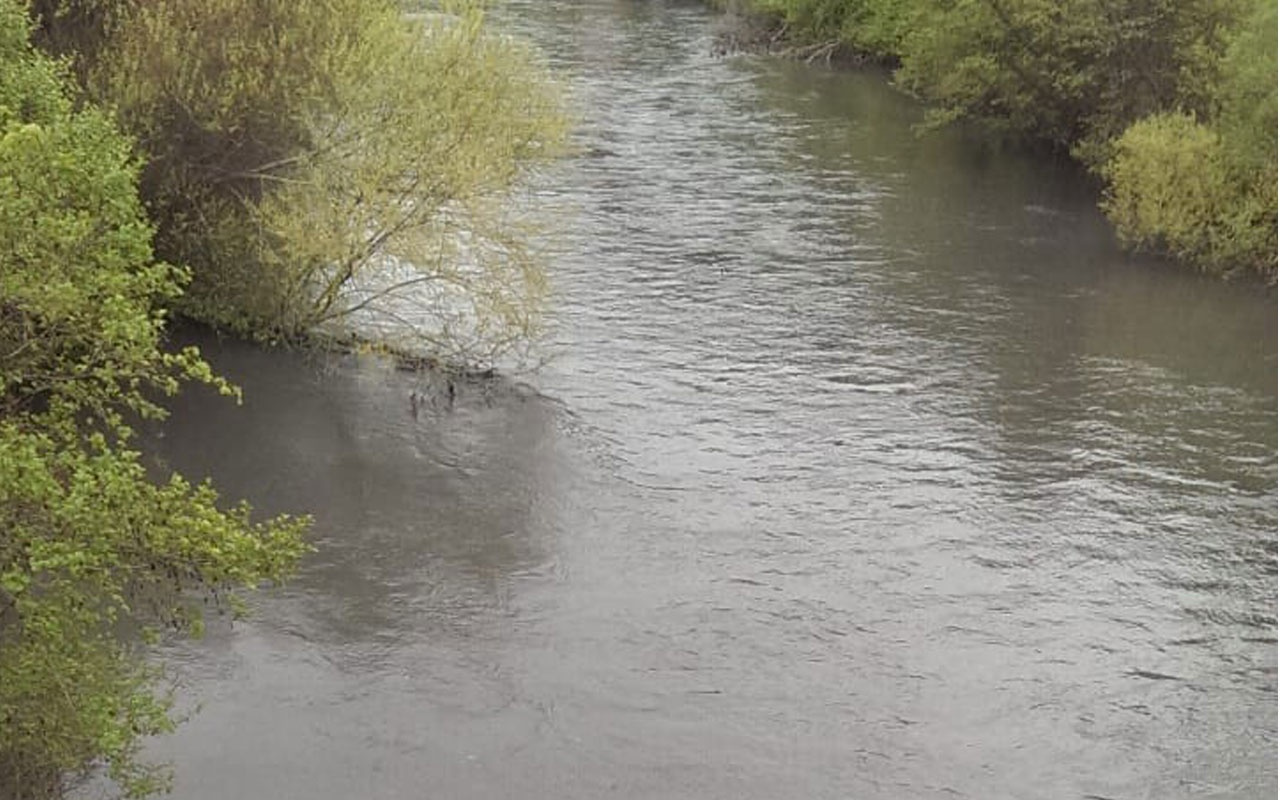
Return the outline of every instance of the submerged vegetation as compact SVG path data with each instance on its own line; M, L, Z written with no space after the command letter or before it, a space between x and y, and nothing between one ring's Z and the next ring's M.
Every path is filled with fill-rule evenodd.
M745 0L726 4L772 20L802 54L828 54L838 50L894 65L896 84L927 103L930 126L964 122L999 137L1047 143L1071 154L1105 181L1103 207L1125 243L1138 248L1167 252L1200 268L1225 275L1247 269L1274 279L1276 264L1276 5L1268 0L922 0Z
M0 0L0 798L31 800L61 796L71 776L103 767L128 797L163 790L167 776L138 757L142 739L173 727L159 672L146 661L140 645L160 631L199 634L201 607L234 605L234 591L285 578L305 551L305 519L255 520L248 506L224 504L210 485L152 476L133 442L137 421L163 418L163 399L193 381L236 396L194 349L167 349L164 327L175 312L259 338L299 337L356 309L352 288L371 270L392 262L415 272L384 292L425 284L446 285L474 323L466 341L427 332L427 341L448 356L484 358L528 334L536 323L543 282L523 240L503 225L504 197L528 172L557 153L565 132L559 94L528 50L487 33L477 7L462 4L413 22L389 2L264 0Z

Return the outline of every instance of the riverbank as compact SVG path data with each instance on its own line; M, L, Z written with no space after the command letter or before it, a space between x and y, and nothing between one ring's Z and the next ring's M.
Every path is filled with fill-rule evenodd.
M1196 269L1230 278L1251 272L1273 285L1276 273L1275 6L1250 0L1234 3L1194 2L1155 8L1075 9L1071 4L1049 11L1015 0L952 9L932 0L887 3L880 0L710 0L730 18L717 49L757 51L808 62L821 61L851 68L872 63L892 69L892 84L927 105L926 130L962 123L995 140L1037 144L1068 154L1101 180L1100 204L1124 245L1133 250L1165 254ZM1123 31L1113 18L1127 20Z

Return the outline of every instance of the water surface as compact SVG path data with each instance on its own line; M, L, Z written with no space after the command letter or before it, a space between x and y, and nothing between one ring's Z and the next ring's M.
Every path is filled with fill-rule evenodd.
M692 3L526 0L501 9L503 23L538 43L571 83L582 149L533 198L561 224L546 246L556 296L546 368L525 380L462 384L451 401L440 381L362 359L313 360L205 339L207 354L247 395L243 409L195 392L183 398L155 446L165 463L270 510L315 513L317 550L289 588L262 598L252 619L172 650L193 720L153 749L178 767L177 798L1012 798L1274 798L1276 791L1276 313L1274 293L1123 256L1094 208L1094 188L1067 167L945 136L915 137L920 110L873 75L713 53L716 17Z

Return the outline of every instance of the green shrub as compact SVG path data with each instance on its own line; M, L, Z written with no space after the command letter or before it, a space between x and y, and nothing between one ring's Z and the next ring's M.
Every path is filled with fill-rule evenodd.
M1118 0L1102 3L1091 0L926 0L924 10L904 42L898 83L932 105L935 121L968 120L1005 135L1051 142L1061 148L1073 148L1092 167L1104 161L1106 143L1139 118L1174 107L1201 114L1209 108L1217 61L1224 49L1229 26L1238 16L1238 0Z
M1244 20L1231 40L1221 70L1220 89L1214 94L1221 101L1214 124L1222 134L1230 159L1242 169L1275 170L1277 157L1277 4L1271 0L1253 0L1252 12Z
M191 486L178 477L155 486L131 448L126 416L159 417L164 413L155 401L191 378L231 391L192 350L169 354L161 348L164 316L157 306L174 300L185 277L181 271L153 261L128 142L93 108L74 109L58 66L34 52L27 43L26 9L16 0L0 0L0 796L21 800L60 796L66 776L104 763L128 795L142 795L163 786L163 773L137 760L141 737L169 729L165 697L130 642L116 635L125 626L167 624L184 631L199 625L188 589L216 593L283 576L302 553L301 523L282 519L263 525L251 524L246 507L220 512L212 488Z
M97 35L104 43L78 53L90 97L116 110L125 128L137 137L145 160L141 188L158 228L156 246L161 258L190 268L193 279L180 308L194 317L253 335L295 337L351 310L350 285L392 260L418 268L412 284L435 283L465 299L497 348L531 334L541 306L545 283L517 226L505 224L503 200L530 172L558 155L567 132L558 88L527 48L488 33L476 3L450 4L446 13L405 17L391 1L361 0L62 0L63 16L45 14L48 41L76 41L57 22L105 5L113 11ZM465 269L446 251L462 239L471 244Z
M1113 157L1103 172L1110 185L1103 206L1123 242L1131 246L1166 252L1210 271L1227 273L1246 267L1267 275L1274 273L1276 245L1276 212L1275 171L1242 170L1232 161L1219 133L1186 114L1172 113L1151 116L1132 125L1115 143Z
M1212 113L1199 122L1188 114L1175 112L1151 116L1132 125L1115 143L1112 157L1103 171L1109 183L1104 207L1124 241L1144 248L1161 249L1210 271L1226 273L1249 269L1274 279L1276 267L1277 187L1276 4L1267 0L1257 0L1231 38L1219 70Z

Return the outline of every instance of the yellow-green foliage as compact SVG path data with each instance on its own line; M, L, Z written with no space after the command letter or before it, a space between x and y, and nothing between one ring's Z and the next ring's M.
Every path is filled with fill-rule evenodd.
M1231 163L1219 133L1188 115L1173 113L1154 115L1130 126L1114 145L1114 154L1105 171L1110 187L1103 206L1123 241L1132 246L1165 251L1211 271L1228 272L1246 266L1264 273L1274 270L1276 209L1275 171L1242 172Z
M1277 4L1272 0L1253 0L1251 12L1237 29L1222 64L1219 96L1220 104L1214 124L1222 134L1229 158L1242 169L1275 170L1277 155Z
M157 249L162 257L191 267L194 277L183 309L201 318L256 334L294 335L350 310L350 282L396 258L416 266L420 281L447 284L471 304L494 342L508 342L528 333L536 321L544 287L517 228L502 225L503 198L528 172L556 156L566 133L558 89L527 48L488 33L475 4L451 5L442 13L406 17L392 3L375 0L155 0L131 5L122 23L105 32L109 44L86 72L92 96L116 108L126 128L137 135L147 162L142 185L159 227ZM462 265L446 251L461 238L470 244L468 264Z
M250 522L247 508L219 511L215 492L207 486L193 487L177 476L159 487L150 482L137 454L101 435L87 434L64 414L0 420L0 655L0 794L16 800L57 796L63 776L103 763L128 795L149 794L164 785L164 772L137 760L141 737L171 730L166 695L155 693L154 674L114 631L121 620L198 630L199 616L183 595L191 587L217 594L283 576L301 554L301 523L282 519L262 526Z
M140 737L169 729L165 697L154 693L153 675L114 633L118 625L170 624L184 630L198 622L183 599L188 588L216 592L281 577L301 554L301 524L287 520L252 525L246 508L219 512L212 488L191 486L179 478L154 486L130 445L125 415L162 416L157 398L174 392L183 378L209 382L230 393L193 350L167 354L161 348L163 316L156 306L176 298L185 275L152 259L128 142L93 108L75 109L63 89L60 69L28 47L25 8L16 0L0 0L0 797L23 800L58 796L65 775L104 763L128 794L145 794L161 785L163 775L136 760Z
M1225 44L1226 25L1237 17L1237 0L954 0L916 0L921 10L904 40L898 83L928 102L937 121L965 120L1004 134L1050 142L1064 149L1071 147L1089 163L1108 140L1140 117L1176 106L1199 112L1211 103L1206 89Z
M1123 240L1135 246L1162 249L1213 272L1230 272L1247 268L1274 278L1276 266L1277 193L1276 6L1269 0L1259 2L1231 45L1223 63L1218 114L1202 124L1190 115L1175 112L1153 115L1131 125L1115 143L1112 157L1103 171L1109 185L1104 207Z

